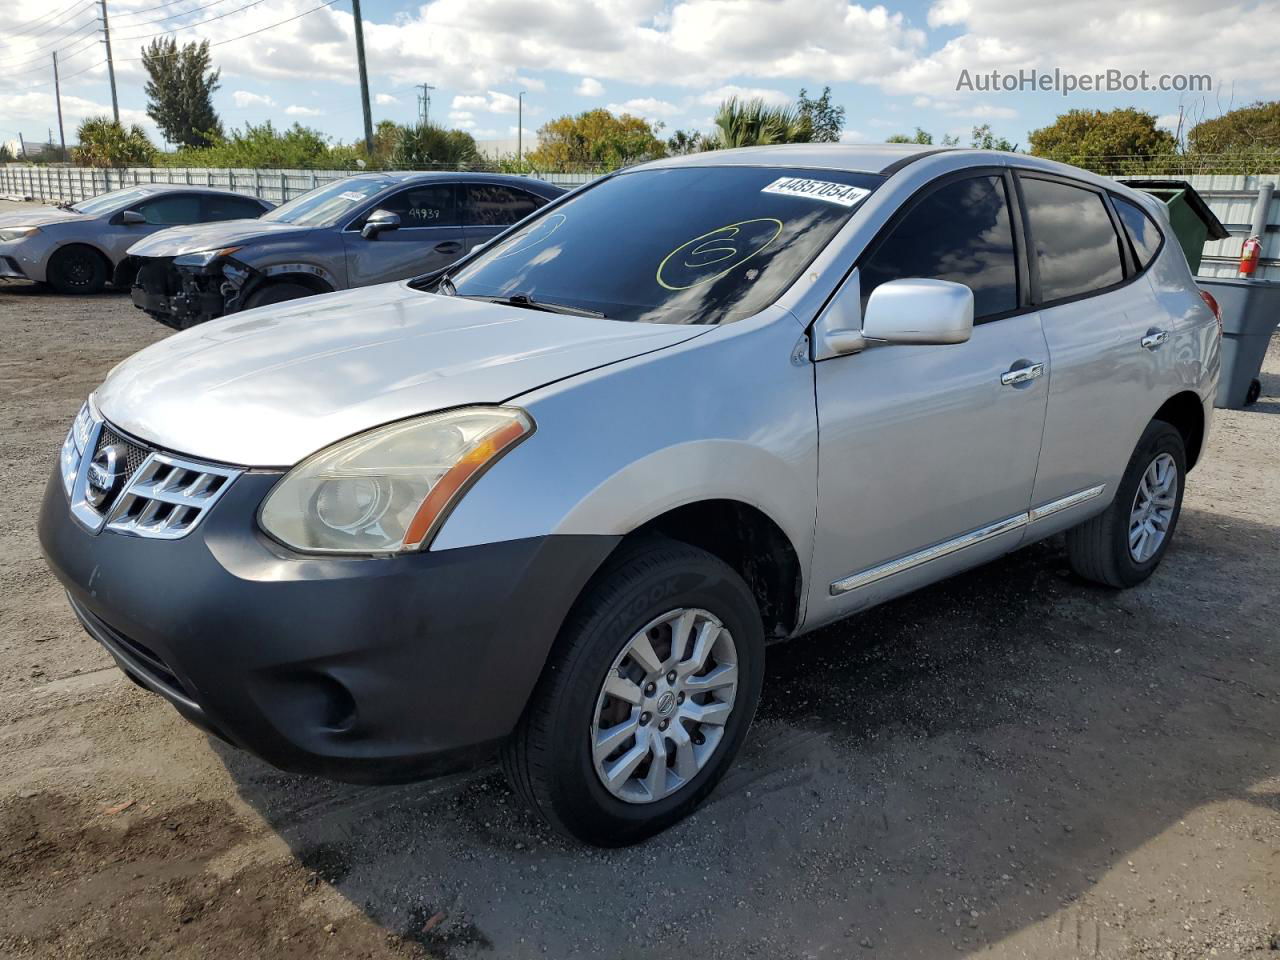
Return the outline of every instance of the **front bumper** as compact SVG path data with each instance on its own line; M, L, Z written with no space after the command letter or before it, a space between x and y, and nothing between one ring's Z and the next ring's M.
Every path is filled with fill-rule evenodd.
M24 280L28 279L27 275L24 271L16 258L6 255L0 255L0 278L9 279Z
M166 325L182 329L234 312L238 305L239 285L221 274L222 261L200 268L174 265L172 258L133 257L130 264L134 272L131 294L134 305Z
M486 751L512 731L533 688L555 635L582 587L617 543L617 537L553 536L387 558L312 557L293 554L259 532L255 510L280 475L249 472L236 480L193 533L176 541L153 540L106 531L95 536L73 519L56 470L47 487L39 523L40 544L84 626L136 681L165 697L189 720L281 768L360 783L405 781L442 772Z

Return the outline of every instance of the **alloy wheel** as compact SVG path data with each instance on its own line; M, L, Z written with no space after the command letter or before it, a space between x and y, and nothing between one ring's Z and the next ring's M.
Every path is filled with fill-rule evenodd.
M732 635L716 616L703 609L679 608L652 621L630 639L607 672L599 694L590 731L593 764L600 781L612 795L628 803L651 803L672 795L693 780L719 747L735 703L738 684L738 655Z
M1174 514L1178 490L1178 470L1173 457L1167 453L1161 453L1148 466L1138 486L1130 512L1128 531L1128 545L1131 557L1138 563L1145 563L1159 551L1169 532Z

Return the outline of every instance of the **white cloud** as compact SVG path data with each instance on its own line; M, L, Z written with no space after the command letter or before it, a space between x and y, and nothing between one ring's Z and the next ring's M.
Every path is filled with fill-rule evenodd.
M232 93L232 98L236 107L241 108L252 106L274 106L274 100L269 96L248 91L242 90L237 90Z
M451 125L456 128L465 129L471 129L477 126L474 116L471 112L454 110L449 112L448 119Z
M864 133L854 130L843 130L840 136L840 142L845 143L866 143L868 138Z
M574 89L575 93L581 96L592 97L597 97L602 96L605 92L605 87L597 80L591 77L583 77L579 82Z
M374 98L375 105L392 105L400 103L399 99L393 95L386 93L377 93Z
M682 112L681 108L674 104L664 100L650 97L631 99L621 103L611 103L607 105L607 109L616 114L628 114L645 118L659 118L670 117Z
M518 109L518 97L499 91L489 90L483 95L458 95L453 98L451 105L455 110L471 110L499 114L516 113ZM526 102L525 111L530 113L530 107Z
M321 116L324 112L318 109L299 105L289 105L284 111L286 115L291 116L312 117Z
M1012 119L1018 117L1018 111L1014 108L985 103L974 103L963 100L950 100L917 95L912 102L916 108L933 109L951 116L978 119Z
M546 91L546 85L544 81L536 77L521 75L515 76L515 83L522 89L527 91L542 92Z
M762 99L768 105L780 106L793 103L795 98L790 94L777 89L753 87L746 87L735 85L724 85L697 96L696 102L703 105L718 107L720 103L735 96L742 100Z

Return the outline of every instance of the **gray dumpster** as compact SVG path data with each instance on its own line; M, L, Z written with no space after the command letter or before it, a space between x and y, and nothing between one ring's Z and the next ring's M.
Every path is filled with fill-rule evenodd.
M1238 409L1256 400L1258 395L1256 383L1272 335L1280 322L1280 281L1237 278L1212 278L1200 277L1195 281L1214 296L1221 308L1223 321L1222 370L1215 406Z

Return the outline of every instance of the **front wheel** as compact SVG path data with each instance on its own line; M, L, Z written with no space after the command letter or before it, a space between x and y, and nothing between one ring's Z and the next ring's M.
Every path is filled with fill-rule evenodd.
M1148 425L1131 457L1111 505L1105 512L1067 532L1068 558L1073 571L1086 579L1117 588L1131 587L1147 579L1159 564L1170 544L1180 515L1186 472L1185 446L1181 434L1171 424L1156 420Z
M49 262L46 274L47 283L59 294L83 295L100 293L106 285L108 265L97 251L85 246L70 245L55 252Z
M620 847L643 840L687 816L705 799L739 751L758 702L763 672L763 630L754 597L740 575L710 553L673 541L657 540L627 546L588 587L563 629L524 716L503 751L503 768L516 791L558 831L590 844Z
M314 295L315 291L308 287L298 283L281 281L267 284L252 293L247 299L244 305L245 310L268 305L275 304Z

